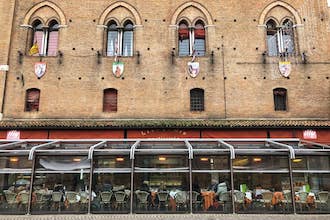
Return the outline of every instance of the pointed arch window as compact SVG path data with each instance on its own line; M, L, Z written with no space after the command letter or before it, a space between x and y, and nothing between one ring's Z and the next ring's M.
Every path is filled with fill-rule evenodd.
M275 111L286 111L287 109L287 90L284 88L275 88L273 91L274 101Z
M267 41L268 55L271 56L277 56L278 54L277 36L277 30L276 23L274 20L270 19L266 24L267 30Z
M113 20L110 20L107 26L107 44L106 55L109 56L133 56L134 34L134 27L133 23L129 20L124 23L124 27L122 27L118 26L117 22Z
M199 88L195 88L191 90L190 91L190 110L193 111L204 111L204 90Z
M39 111L39 106L40 94L40 90L35 88L30 89L26 90L25 110L25 111L30 112L35 111Z
M59 29L59 25L57 21L56 20L52 20L50 21L48 26L44 26L40 20L35 20L32 25L33 29L33 34L31 46L31 48L33 44L38 46L38 52L34 54L41 56L55 56L57 55L58 47Z
M273 19L271 19L266 23L267 33L267 41L268 55L271 56L288 55L292 55L295 51L294 32L294 28L293 22L289 19L285 19L282 24L278 27Z
M117 101L118 91L116 89L110 88L104 90L103 99L103 112L117 112Z
M191 27L188 26L188 22L186 20L182 20L179 24L178 36L178 40L179 56L189 56L193 55L194 52L196 56L204 56L206 51L205 46L205 26L203 22L204 21L198 20L195 24L195 26Z

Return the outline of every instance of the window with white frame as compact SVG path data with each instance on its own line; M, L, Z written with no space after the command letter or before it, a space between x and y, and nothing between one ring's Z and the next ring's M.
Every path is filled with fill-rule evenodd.
M267 33L267 45L268 55L271 56L288 55L292 55L295 51L294 31L294 27L293 22L289 19L285 19L279 27L276 22L272 19L271 19L266 22Z
M31 46L37 46L38 52L33 54L43 56L56 56L58 51L59 26L58 22L55 20L51 20L48 24L48 26L43 25L41 21L39 20L35 20L32 25L33 30L33 34Z
M112 20L108 22L107 29L106 50L106 55L109 56L122 56L126 57L129 56L133 56L133 42L134 36L133 27L134 29L133 23L129 20L125 22L123 27L119 26L116 21Z
M186 20L182 20L179 24L178 37L178 48L179 56L192 56L193 54L196 56L204 56L206 51L205 40L205 27L204 22L200 20L196 21L193 27L189 27L188 23Z

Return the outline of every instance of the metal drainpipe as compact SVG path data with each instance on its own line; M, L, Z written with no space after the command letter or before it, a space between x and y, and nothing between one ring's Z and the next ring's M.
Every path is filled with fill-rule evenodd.
M190 181L189 179L190 187L189 185L190 189L189 195L190 201L190 212L191 214L193 213L193 209L192 194L192 189L193 191L192 186L192 159L189 159L189 177Z
M235 191L234 186L234 182L233 167L233 159L230 159L230 170L231 186L231 192L232 204L233 214L235 214L235 200L234 189Z
M292 165L292 162L290 156L288 157L289 163L289 171L290 179L291 195L291 200L293 208L293 213L296 214L295 198L294 186L293 181Z
M12 42L11 37L13 36L14 28L14 20L17 9L17 0L15 0L14 5L14 7L12 19L12 26L11 30L10 39L8 50L7 57L7 65L9 65L10 58L11 52ZM2 100L1 107L1 111L2 117L3 119L5 101L6 91L7 83L7 79L8 71L5 71L4 81L3 90ZM10 69L10 66L9 67Z
M224 48L223 39L222 37L221 53L222 57L222 61L223 75L223 84L224 100L224 108L225 118L227 118L227 108L226 91L226 81L225 77L226 79L225 64L225 55Z
M130 207L130 214L133 214L133 207L134 191L134 178L133 180L134 176L134 158L132 158L131 161L131 192Z
M94 164L93 159L93 155L90 160L90 169L89 184L89 194L88 209L88 214L91 214L91 203L93 194L92 191L93 193L92 189L93 175L94 170L93 167L94 169L93 162Z
M35 168L36 160L36 156L34 155L32 163L31 173L30 184L29 197L27 211L27 215L30 215L31 213L32 200L33 198L32 199L33 191L33 186L35 174Z

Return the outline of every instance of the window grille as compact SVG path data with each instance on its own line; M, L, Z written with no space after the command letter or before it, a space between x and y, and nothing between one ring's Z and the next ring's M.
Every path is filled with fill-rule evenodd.
M286 111L287 109L287 90L283 88L277 88L273 90L274 99L275 111Z
M204 90L202 89L192 89L190 92L190 110L193 111L204 111Z

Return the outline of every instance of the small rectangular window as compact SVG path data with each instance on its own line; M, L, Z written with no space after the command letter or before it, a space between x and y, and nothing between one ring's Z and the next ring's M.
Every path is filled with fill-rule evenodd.
M278 89L274 89L273 93L274 97L275 112L276 111L286 111L287 109L287 93L286 89L282 89L280 88Z
M117 112L117 90L115 89L106 89L105 91L104 89L103 106L103 111L106 112Z
M39 104L40 94L40 90L36 89L29 89L28 91L27 89L26 96L25 111L31 112L32 111L39 111Z
M193 111L204 111L204 90L202 89L192 89L190 92L190 110Z

